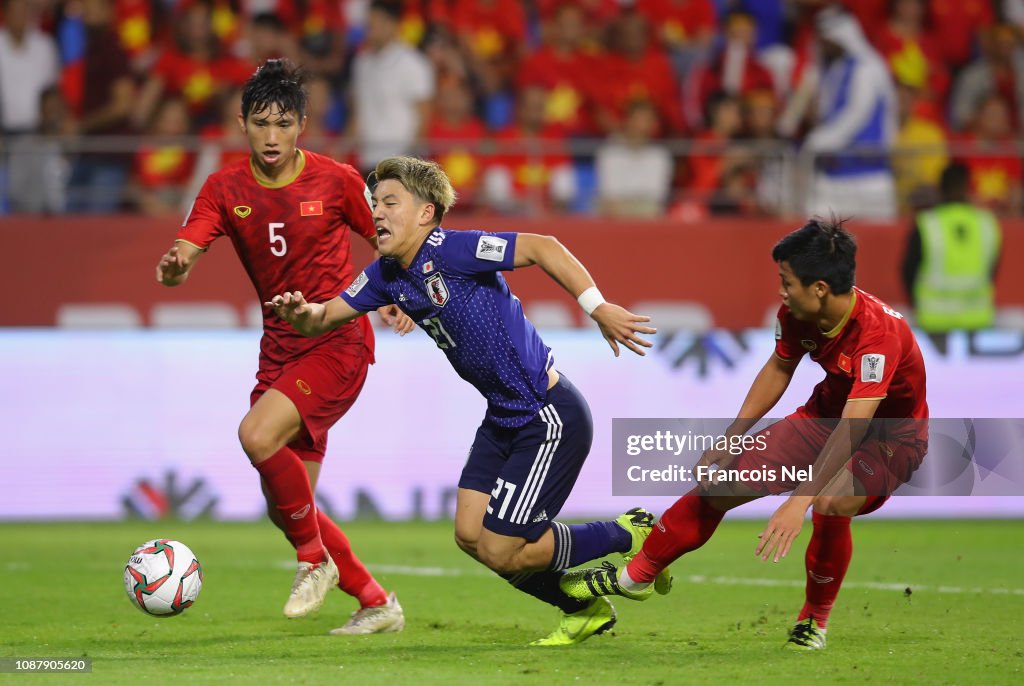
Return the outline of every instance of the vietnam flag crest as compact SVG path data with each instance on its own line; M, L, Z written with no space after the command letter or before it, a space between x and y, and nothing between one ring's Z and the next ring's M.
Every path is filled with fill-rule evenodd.
M318 216L323 214L323 210L322 201L305 201L300 203L300 215L304 217L307 216Z
M841 352L838 359L838 367L843 371L847 373L851 373L852 363L851 357Z

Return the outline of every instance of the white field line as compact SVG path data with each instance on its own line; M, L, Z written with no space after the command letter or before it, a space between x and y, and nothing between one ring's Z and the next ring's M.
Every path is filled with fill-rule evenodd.
M940 586L933 586L902 582L844 581L843 587L849 589L860 589L903 592L908 587L915 593L924 592L933 592L941 594L986 594L1016 596L1024 596L1024 588ZM432 577L495 576L492 572L481 567L471 568L449 568L433 566L419 566L376 564L367 564L368 568L377 573L417 577ZM676 581L700 585L802 588L805 581L793 579L753 578L726 576L690 575L683 577L676 576ZM2 568L9 572L32 572L33 565L26 561L7 561ZM280 569L294 570L295 562L291 560L279 560L272 565ZM257 566L252 562L230 564L232 568L251 568ZM99 566L93 563L85 565L91 568Z
M921 585L901 582L872 582L844 581L843 587L874 590L903 592L908 586L914 592L933 592L945 594L990 594L1024 596L1024 588L995 588ZM689 575L675 580L697 585L741 586L803 588L806 583L802 580L732 577L724 576ZM484 569L470 569L392 565L371 565L367 566L375 572L405 576L447 577L468 576L491 576L492 573ZM294 568L294 563L288 562L288 569Z

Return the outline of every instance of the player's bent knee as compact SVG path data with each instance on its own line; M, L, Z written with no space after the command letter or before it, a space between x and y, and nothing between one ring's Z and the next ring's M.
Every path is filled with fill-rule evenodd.
M479 541L477 545L476 554L478 560L493 571L499 574L509 574L524 571L521 561L516 554L517 550L504 546L488 545L486 541Z
M814 501L814 511L820 514L830 516L844 516L851 517L857 514L864 502L864 497L860 496L818 496Z
M279 439L272 432L265 429L257 422L248 418L242 420L238 430L238 437L244 452L254 464L261 462L271 457L281 448Z
M477 557L477 541L476 537L472 537L456 529L454 536L455 543L462 551L473 557Z

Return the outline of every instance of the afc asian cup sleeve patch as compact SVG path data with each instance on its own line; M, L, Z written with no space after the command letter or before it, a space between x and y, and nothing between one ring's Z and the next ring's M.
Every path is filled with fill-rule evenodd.
M368 186L364 183L363 195L372 214L374 208L373 207L372 194Z
M507 246L507 239L495 236L481 235L478 241L475 255L478 259L497 262L502 262L505 257L505 253Z
M775 323L775 327L774 336L776 341L781 340L782 336L782 331L781 320L776 319Z
M351 297L355 297L365 286L369 280L364 269L359 275L358 275L345 291L346 294Z
M885 354L864 354L861 359L861 382L881 382L884 376L885 358Z

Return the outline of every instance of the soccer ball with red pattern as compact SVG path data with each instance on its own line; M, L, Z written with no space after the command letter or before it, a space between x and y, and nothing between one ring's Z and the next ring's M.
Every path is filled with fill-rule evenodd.
M154 539L143 544L134 551L126 564L124 572L124 585L129 598L136 607L148 614L161 617L178 615L194 603L200 592L203 580L202 568L194 553L183 543L170 539Z

